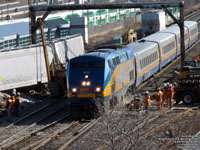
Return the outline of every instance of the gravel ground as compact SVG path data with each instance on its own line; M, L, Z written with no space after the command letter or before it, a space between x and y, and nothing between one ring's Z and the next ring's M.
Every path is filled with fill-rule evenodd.
M21 150L22 148L30 145L37 141L38 141L42 139L53 134L53 133L59 129L61 129L65 127L71 123L71 120L70 120L66 118L65 120L64 118L61 122L57 123L49 128L48 128L36 133L37 134L32 135L31 138L30 138L11 147L8 148L11 150ZM34 127L34 130L40 129L45 125L39 124L41 125L37 125L35 129ZM54 117L51 118L52 121L55 121L57 117L58 118L62 116L60 113L56 118ZM44 122L47 123L47 122L48 121ZM64 112L63 114L65 114Z
M33 123L38 121L47 116L51 113L61 108L65 105L66 105L66 101L61 101L58 103L54 103L50 105L50 106L45 109L43 109L35 114L22 121L21 122L14 125L14 127L12 126L6 129L2 128L1 129L1 133L0 140L1 142L17 133L26 128ZM22 133L18 136L22 136L24 134ZM8 141L3 144L5 144L10 141Z
M112 141L112 138L114 138L119 135L128 133L128 131L132 130L139 124L162 113L169 109L164 109L161 111L157 111L157 108L154 102L153 104L153 108L152 108L147 117L143 111L130 111L126 109L128 108L118 108L117 110L113 111L111 115L107 117L103 117L103 120L99 122L84 136L70 147L69 149L77 150L82 149L92 150L102 145L103 145L109 141ZM123 146L121 144L115 143L116 149L121 149L120 146ZM140 135L146 133L144 132L139 132ZM138 133L131 138L139 136L138 135ZM109 150L109 147L104 148ZM166 118L160 118L164 120ZM155 127L158 124L154 124ZM147 129L151 129L148 127L147 125Z
M40 149L39 147L39 150L49 149L47 150L53 150L58 149L67 142L73 138L73 134L74 135L81 129L86 125L89 123L87 122L81 122L79 123L78 123L72 127L67 130L66 130L58 136L57 137L53 139L53 141L48 142L44 147L43 145Z

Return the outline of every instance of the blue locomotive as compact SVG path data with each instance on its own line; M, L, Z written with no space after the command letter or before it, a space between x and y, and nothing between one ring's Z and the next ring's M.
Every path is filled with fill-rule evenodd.
M109 108L110 104L115 103L111 101L124 95L129 87L135 83L135 64L134 55L131 47L119 45L112 45L114 46L103 47L96 50L70 60L67 68L68 76L67 84L68 86L68 98L70 102L72 110L83 112L87 110L94 111L93 109L97 101Z
M97 102L99 102L107 109L123 96L127 91L129 87L134 88L139 86L143 82L159 71L180 54L180 33L179 28L176 24L172 26L159 32L157 32L144 38L139 41L125 45L114 45L106 46L102 47L78 57L71 59L68 64L67 71L67 76L68 98L70 105L72 111L79 112L81 113L89 110L93 112ZM185 49L186 49L198 40L198 29L197 22L193 21L185 21Z

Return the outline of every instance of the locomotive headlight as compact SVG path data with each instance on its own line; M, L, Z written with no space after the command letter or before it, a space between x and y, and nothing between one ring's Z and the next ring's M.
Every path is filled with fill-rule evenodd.
M89 76L87 75L83 76L86 78L84 79L88 79Z
M82 83L82 86L85 86L86 84L86 82L84 80Z
M100 92L101 90L101 88L100 87L96 87L96 92Z
M91 84L89 80L87 83L87 86L91 86L89 85Z
M72 92L75 93L77 92L77 88L72 88Z

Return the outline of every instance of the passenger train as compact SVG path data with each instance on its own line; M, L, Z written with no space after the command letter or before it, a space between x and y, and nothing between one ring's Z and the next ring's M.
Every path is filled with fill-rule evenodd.
M69 61L67 69L67 75L68 97L72 111L78 112L76 113L88 110L94 106L97 101L104 105L107 110L111 104L115 103L115 100L121 98L127 92L128 88L136 88L143 82L159 71L177 57L180 53L180 31L178 25L172 25L164 30L157 32L142 39L136 42L125 45L113 45L101 47L95 50L74 58ZM197 22L193 21L184 21L185 29L185 51L193 44L198 40L198 29Z

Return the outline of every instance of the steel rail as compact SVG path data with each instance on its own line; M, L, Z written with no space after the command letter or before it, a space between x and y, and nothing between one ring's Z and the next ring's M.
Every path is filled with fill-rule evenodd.
M132 130L127 133L127 135L133 134L134 133L138 130L144 127L144 126L154 122L155 121L166 114L171 112L176 109L175 107L170 110L168 110L163 113L159 115L149 119L149 120L143 122L138 125L136 126L138 127L136 127ZM121 139L125 138L126 135L122 134L114 138L114 142L119 141ZM109 143L106 143L106 145L99 146L101 147L96 148L96 150L101 150L105 149L105 146L108 145L112 144L110 143L112 142L107 142Z
M141 142L142 142L149 137L153 135L153 134L166 127L171 123L172 123L181 118L182 118L187 115L193 110L191 109L186 109L185 111L178 114L176 116L171 119L166 121L157 127L151 130L144 135L140 137L139 138L136 143L137 144L141 144ZM126 146L121 149L123 150L127 149L127 146ZM184 110L183 108L182 110Z
M200 10L197 10L191 14L188 15L183 18L186 20L188 20L192 18L198 14L200 13Z
M68 105L64 106L60 107L62 108L58 108L58 109L53 111L47 115L41 118L36 122L33 123L22 130L21 130L15 134L6 139L0 143L0 147L1 146L0 148L4 146L5 143L9 141L11 141L15 138L29 129L34 127L35 126L40 122L45 119L57 112L61 110L60 109L64 108Z
M95 119L93 120L81 129L79 130L75 136L71 138L71 140L66 143L57 150L63 150L67 148L67 147L73 143L85 133L95 125L101 118L100 116L98 119Z
M34 136L39 132L44 131L46 129L51 128L49 127L53 126L59 122L60 122L65 119L71 116L71 114L67 114L65 115L60 118L59 118L53 122L44 126L41 128L31 132L31 133L28 134L16 140L11 142L12 143L8 143L8 144L1 147L3 149L7 149L12 146L19 143L20 142L24 141L30 138L34 135ZM30 145L29 147L31 148Z
M58 100L54 100L50 103L45 105L34 111L29 114L28 114L25 116L17 120L9 125L5 127L0 130L0 133L6 129L10 128L24 120L35 114L44 109L51 105L56 103L57 101ZM44 99L47 100L51 98L46 98L48 99Z
M42 147L43 146L44 146L53 139L64 132L64 131L68 130L72 127L79 123L79 121L75 121L77 122L73 122L69 125L62 129L57 131L51 135L43 138L39 141L37 141L31 145L31 148L32 150L36 150ZM23 148L25 149L21 149L24 150L29 150L30 148L28 147Z
M186 109L186 111L178 114L176 116L160 125L156 128L151 130L151 131L148 132L144 135L138 139L137 143L139 144L140 143L150 136L151 136L155 133L167 126L171 123L174 122L179 119L182 118L187 115L193 110L191 109Z

